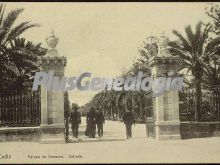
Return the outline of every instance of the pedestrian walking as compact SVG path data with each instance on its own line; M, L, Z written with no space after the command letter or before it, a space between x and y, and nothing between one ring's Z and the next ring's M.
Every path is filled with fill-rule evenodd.
M88 112L86 118L88 129L88 133L90 138L95 138L96 130L96 115L94 107L91 107L90 111Z
M97 108L96 118L96 122L98 130L98 134L99 138L103 137L103 125L105 122L104 114L103 113L101 109L102 108Z
M79 124L81 124L81 115L79 111L78 113L78 106L76 106L72 107L73 112L72 110L70 117L70 120L72 127L73 138L78 138L78 132Z
M135 124L134 116L132 112L127 110L126 111L123 116L123 118L122 118L126 127L126 131L127 139L131 138L132 136L132 125Z

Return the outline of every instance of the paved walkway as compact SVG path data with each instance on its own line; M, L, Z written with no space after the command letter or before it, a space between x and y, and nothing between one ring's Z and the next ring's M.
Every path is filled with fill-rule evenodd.
M207 163L211 162L220 163L220 137L183 140L165 141L157 141L146 137L145 126L144 124L139 124L133 127L133 138L129 140L126 140L124 124L120 122L106 121L104 128L104 137L100 142L96 139L89 139L84 136L85 126L85 119L83 119L83 123L80 127L80 137L82 141L78 142L79 143L74 142L66 144L41 144L33 142L12 142L0 143L0 163L21 163L25 162L30 163L38 163L42 162L47 163L116 163L187 163ZM5 154L11 155L11 159L1 158Z
M113 121L107 120L105 124L103 125L104 135L102 139L100 141L98 138L97 127L96 130L96 138L87 138L89 137L85 136L86 124L86 118L84 117L82 117L82 122L79 128L79 136L78 141L79 143L86 142L93 142L97 141L101 142L106 141L121 141L126 140L126 135L125 124L124 126L123 122L117 121ZM138 138L146 138L146 125L144 124L135 124L137 125L133 126L133 138L137 139ZM71 125L68 127L70 127L69 131L70 137L69 135L70 142L76 142L76 139L72 138L72 134Z

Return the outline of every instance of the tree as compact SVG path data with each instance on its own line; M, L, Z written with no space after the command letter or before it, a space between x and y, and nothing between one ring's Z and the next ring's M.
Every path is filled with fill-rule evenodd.
M212 30L212 26L209 24L206 25L201 22L198 22L195 29L195 32L193 32L192 27L189 25L185 27L186 38L176 30L173 30L173 33L178 37L178 41L173 41L169 43L170 49L169 49L172 55L180 57L182 61L181 62L182 64L178 70L187 69L187 74L190 70L195 80L196 100L195 113L195 117L198 122L201 118L201 112L200 114L201 107L202 91L201 84L204 71L204 64L208 62L216 53L216 47L219 45L220 39L219 37L214 39L210 39L209 35Z
M34 73L39 70L38 58L46 54L46 49L42 48L40 44L34 44L30 41L26 41L25 38L17 38L10 42L10 46L5 53L9 55L8 57L10 61L14 64L17 70L18 71L17 76L10 77L11 79L10 83L7 87L11 89L22 91L24 90L32 87L32 85L34 77ZM19 89L17 88L19 85Z
M218 35L220 34L220 8L218 4L209 3L207 7L206 8L206 13L212 20L213 28L213 32Z
M39 54L40 45L35 45L29 42L25 43L24 39L18 39L18 38L22 33L31 28L40 26L38 25L40 24L33 24L27 21L21 23L17 25L13 25L18 17L23 11L25 9L17 9L10 11L7 15L5 12L6 4L1 3L3 4L0 4L0 74L2 81L0 82L0 86L1 90L9 88L12 84L20 78L23 79L27 74L31 73L33 66L36 65L36 58L31 58L34 56L33 55L29 55L30 51L32 54L38 52ZM24 74L24 70L26 71ZM24 69L21 68L26 68Z
M138 118L143 119L144 117L144 113L143 113L146 106L150 106L151 105L147 105L145 100L144 100L149 93L148 93L141 91L115 91L111 90L111 91L104 90L96 94L90 102L86 104L86 108L84 109L90 109L88 108L92 106L97 107L102 107L103 110L104 108L108 117L113 118L113 114L116 114L116 117L120 118L123 114L126 109L132 110L137 116ZM146 37L146 39L143 43L143 44L139 50L139 57L133 61L133 63L132 67L122 73L121 76L125 79L129 76L136 76L138 73L138 71L143 71L144 74L150 75L150 68L148 67L148 63L150 58L157 55L158 51L158 44L157 46L158 39L153 36L149 36L151 37Z
M157 55L158 53L158 38L154 36L150 36L145 38L147 39L144 41L143 40L143 45L140 49L139 47L139 52L140 56L137 60L141 63L146 65L149 61L150 58Z
M218 64L217 63L217 58L213 58L212 63L213 64L207 64L204 69L203 87L203 88L210 93L208 94L212 96L208 98L211 103L212 105L212 110L215 114L216 115L218 120L220 119L220 106L219 108L220 102L220 65Z
M220 65L216 63L217 59L216 58L213 62L213 64L206 64L204 67L204 77L202 83L203 81L203 85L204 89L208 90L212 90L220 88Z

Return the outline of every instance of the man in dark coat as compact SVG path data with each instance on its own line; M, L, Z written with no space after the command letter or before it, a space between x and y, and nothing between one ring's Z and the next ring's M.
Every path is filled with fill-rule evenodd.
M90 111L88 112L86 118L88 129L88 133L90 138L95 138L96 128L96 115L94 107L91 107Z
M126 131L127 139L131 138L132 136L132 125L135 124L134 116L132 112L127 110L124 114L122 120L123 118L124 123L126 126Z
M78 107L72 107L72 111L73 110L70 115L70 120L72 127L73 138L78 138L78 132L79 124L81 124L81 114L77 111L78 109Z
M96 123L97 125L99 138L103 137L103 124L105 123L105 119L103 113L100 108L97 108L96 119Z

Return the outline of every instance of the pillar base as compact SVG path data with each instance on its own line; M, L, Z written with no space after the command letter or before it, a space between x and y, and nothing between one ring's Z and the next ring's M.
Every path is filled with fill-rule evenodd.
M40 143L45 144L62 144L66 143L65 138L65 128L64 124L49 124L51 125L45 124L47 125L42 125L40 126L41 130L41 138Z
M180 129L180 122L178 121L161 121L159 122L155 122L156 132L156 140L181 140Z

